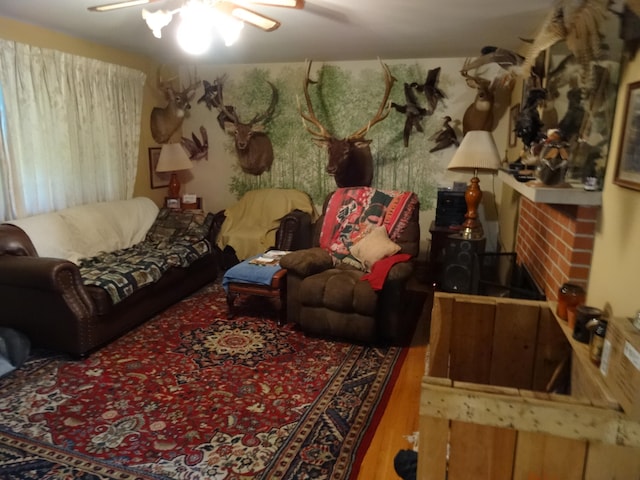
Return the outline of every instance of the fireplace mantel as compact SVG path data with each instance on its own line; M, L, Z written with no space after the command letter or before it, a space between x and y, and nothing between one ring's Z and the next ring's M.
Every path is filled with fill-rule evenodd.
M512 188L531 201L537 203L590 206L602 206L602 191L585 191L581 185L573 184L571 188L537 187L531 187L525 183L519 182L511 175L504 171L498 171L498 178L504 183Z

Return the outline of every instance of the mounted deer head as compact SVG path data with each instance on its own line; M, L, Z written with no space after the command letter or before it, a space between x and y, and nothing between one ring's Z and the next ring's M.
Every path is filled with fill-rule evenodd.
M396 79L392 76L387 65L381 61L385 78L385 90L382 101L377 112L367 125L359 129L344 139L339 139L332 135L320 122L315 115L308 90L309 83L316 83L309 79L312 61L308 61L303 86L308 114L303 113L299 105L299 109L305 129L312 135L313 142L328 149L328 163L326 167L326 172L333 176L338 187L362 186L370 186L373 178L373 161L369 145L371 141L364 138L370 128L387 117L391 107L388 101L392 86ZM316 129L310 128L306 122L311 123Z
M264 130L264 125L273 115L278 99L278 93L276 88L272 83L267 81L272 91L270 104L264 112L256 114L248 123L243 123L240 119L238 114L232 106L224 105L223 94L223 87L226 76L216 78L214 85L216 86L215 95L209 102L219 110L218 121L224 128L226 132L234 137L234 143L240 166L243 172L255 175L260 175L271 168L274 156L271 142Z
M461 71L461 73L469 87L476 89L476 95L474 101L466 110L463 116L462 127L463 125L463 136L467 131L474 130L492 131L494 128L494 103L495 99L493 82L479 76L473 76L468 73L470 62L472 60L467 59Z
M171 83L176 78L174 77L167 81L163 80L158 71L158 87L164 94L167 104L164 108L156 107L152 109L150 120L150 125L152 136L156 142L160 144L167 143L171 137L182 125L185 115L191 107L190 102L200 81L194 81L186 88L179 91L175 90Z

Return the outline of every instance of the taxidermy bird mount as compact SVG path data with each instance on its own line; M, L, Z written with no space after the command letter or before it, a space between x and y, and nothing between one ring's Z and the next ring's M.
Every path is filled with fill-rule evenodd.
M435 141L435 146L430 149L430 152L435 152L449 147L453 145L459 146L458 136L455 130L451 125L452 120L450 116L445 116L442 127L428 139Z
M555 4L544 21L538 33L527 49L522 67L523 75L528 76L540 53L559 42L564 41L569 50L583 68L586 84L590 73L589 63L600 55L601 38L600 29L601 24L606 18L611 0L556 0Z
M414 128L420 132L425 132L420 122L426 115L432 113L420 106L417 99L414 91L411 85L405 82L404 85L405 105L400 105L392 101L390 106L400 113L406 115L403 133L404 146L408 148L410 136Z
M481 67L493 64L500 66L505 73L501 74L493 80L511 88L516 78L521 75L522 65L524 61L524 56L510 50L494 46L486 46L481 49L481 55L473 60L465 64L465 70L475 70Z
M191 160L199 160L204 159L208 160L208 137L207 132L204 126L200 126L199 130L202 137L202 141L192 131L191 138L183 137L181 141L182 145L188 153Z
M433 114L438 102L443 100L446 96L442 90L437 86L441 67L437 67L428 71L425 83L421 84L414 82L410 86L414 88L425 95L430 110L429 114Z
M521 110L516 120L515 129L516 136L522 140L524 145L528 148L545 138L543 130L543 125L538 112L538 106L546 99L546 90L540 88L536 88L529 91L525 104Z

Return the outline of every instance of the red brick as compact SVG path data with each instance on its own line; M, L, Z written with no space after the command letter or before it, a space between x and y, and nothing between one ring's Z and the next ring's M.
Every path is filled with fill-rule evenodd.
M577 218L584 220L597 220L598 215L600 211L600 207L583 206L579 206L577 210Z

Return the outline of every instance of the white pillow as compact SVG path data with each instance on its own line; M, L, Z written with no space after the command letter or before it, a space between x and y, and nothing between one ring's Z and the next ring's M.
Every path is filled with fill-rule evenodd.
M385 226L379 226L374 228L367 234L360 238L350 249L351 255L354 257L369 271L374 263L384 258L395 254L401 250L401 246L389 239Z

